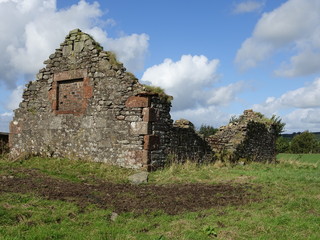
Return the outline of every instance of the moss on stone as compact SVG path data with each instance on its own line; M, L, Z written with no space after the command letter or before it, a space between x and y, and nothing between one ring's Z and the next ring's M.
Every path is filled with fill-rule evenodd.
M156 87L148 85L144 85L145 90L149 93L158 94L158 95L160 98L160 99L169 103L173 100L173 97L169 95L166 94L164 90L160 87Z
M138 82L138 78L132 73L130 72L126 72L127 76L128 76L133 80L136 82Z
M120 68L124 65L118 61L115 53L110 51L107 51L106 53L109 61L111 65L116 66L119 68Z
M36 115L37 114L37 110L34 108L31 108L27 109L27 112L33 115Z

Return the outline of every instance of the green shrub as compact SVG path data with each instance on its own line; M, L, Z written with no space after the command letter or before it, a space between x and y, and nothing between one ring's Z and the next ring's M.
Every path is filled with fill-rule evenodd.
M276 137L280 136L280 134L284 131L285 125L285 123L283 123L281 118L276 116L277 115L273 115L270 120L271 126L271 128Z
M203 135L205 137L207 137L215 134L218 130L218 129L213 127L213 126L202 124L199 130L199 133Z
M315 153L320 152L319 143L315 135L309 132L310 131L307 131L295 136L292 140L290 148L290 149L292 153Z
M290 151L290 140L281 136L277 138L276 143L276 149L277 153L289 153Z

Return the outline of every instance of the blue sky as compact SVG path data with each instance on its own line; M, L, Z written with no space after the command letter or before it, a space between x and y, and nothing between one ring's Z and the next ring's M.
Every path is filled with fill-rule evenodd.
M291 132L308 130L320 132L320 0L244 0L216 1L208 0L192 1L146 0L88 1L70 0L66 1L54 0L0 0L0 62L0 131L8 131L8 123L12 117L12 110L18 106L24 84L35 79L36 72L43 66L42 62L58 47L70 30L79 28L90 34L108 50L114 51L130 72L134 72L142 82L163 87L174 98L171 116L175 119L187 118L199 126L203 123L217 127L227 124L231 116L240 114L246 109L253 109L262 113L269 117L273 114L281 117L286 124L286 131Z

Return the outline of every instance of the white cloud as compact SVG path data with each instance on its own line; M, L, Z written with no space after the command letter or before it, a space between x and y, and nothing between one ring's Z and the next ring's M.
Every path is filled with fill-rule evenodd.
M263 8L265 4L264 1L256 1L251 0L243 2L235 5L233 11L235 13L246 13L259 11Z
M132 34L132 35L119 38L115 39L111 38L108 38L105 43L105 46L107 46L111 49L116 52L117 57L120 61L125 63L125 67L130 71L142 70L143 69L145 57L147 53L148 47L149 36L146 34Z
M297 55L296 56L292 56L290 60L290 63L283 63L279 69L275 71L275 74L279 76L290 77L302 76L307 75L310 73L315 73L320 71L320 65L319 67L320 57L320 51L319 53L320 47L319 49L313 50L311 49L305 50L301 52Z
M219 80L219 74L216 72L220 61L217 59L210 60L203 55L199 56L183 55L180 60L175 62L170 59L165 59L163 63L151 67L146 70L142 77L142 81L148 82L152 85L162 87L170 95L174 97L171 115L174 119L186 118L191 121L197 126L204 124L214 125L216 128L227 123L231 115L223 112L218 108L229 105L232 102L237 100L236 95L245 88L244 82L238 82L230 84L226 86L218 87L216 85Z
M282 109L283 109L283 105L282 105L280 100L274 97L268 97L264 103L260 104L254 104L252 108L254 110L262 113L268 115L266 116L270 116L274 114L278 114L278 111Z
M0 84L10 88L12 91L10 98L1 100L8 110L12 110L18 107L21 98L23 86L16 86L17 82L28 81L32 80L39 69L43 67L43 62L58 47L70 30L77 28L90 34L108 50L114 51L130 72L140 70L143 65L145 54L147 53L149 37L145 34L133 34L128 36L124 34L118 38L110 38L102 27L107 25L111 26L115 25L114 19L104 19L103 13L97 2L91 3L81 0L76 4L64 9L58 10L56 4L56 0L0 0L0 63ZM12 117L5 115L0 115L0 128L3 131L8 131L8 124Z
M222 111L219 107L214 106L210 106L208 107L202 107L195 109L187 109L178 111L174 111L170 114L174 120L177 120L182 118L187 119L193 123L196 127L200 127L203 124L212 126L216 128L218 128L221 126L226 125L231 117L231 115Z
M260 111L269 115L277 112L282 109L289 108L299 108L303 109L310 108L320 108L320 78L315 80L310 84L309 84L304 87L285 93L278 98L273 97L269 97L263 104L256 104L252 107L257 111Z
M148 37L145 33L140 35L134 34L114 39L108 37L106 32L101 29L98 24L114 24L114 20L106 20L102 23L101 18L103 14L97 1L91 4L85 0L81 0L76 4L62 10L58 10L56 6L56 0L1 0L0 5L0 44L0 60L2 64L0 66L0 82L4 83L12 89L15 85L17 80L23 76L33 76L42 67L42 63L59 45L69 31L75 28L79 28L93 35L98 41L102 39L101 43L107 47L106 50L111 50L115 51L124 64L128 64L129 71L135 71L141 68L148 45ZM136 64L133 64L133 58L132 54L136 54L135 56Z
M210 93L208 97L207 104L210 105L221 106L225 106L229 104L231 102L236 100L236 94L243 90L245 85L245 83L243 82L236 82L223 87L215 88L208 92Z
M8 110L14 110L18 108L21 101L22 101L22 97L24 86L20 85L15 89L13 90L10 96L6 107L7 107Z
M148 51L149 41L149 37L146 33L138 34L125 35L118 38L109 38L107 32L103 31L100 27L94 27L85 31L96 38L94 39L107 49L105 50L110 50L116 53L117 58L120 62L124 63L124 65L128 70L133 72L138 71L143 69L145 57Z
M319 127L320 123L320 109L296 109L283 117L282 120L286 123L286 127L285 127L287 132L299 132L307 130L314 132L318 132L320 129Z
M150 82L154 86L159 86L165 89L168 94L174 96L174 102L173 106L175 110L190 109L205 104L204 102L203 95L208 95L209 90L218 79L218 76L216 72L219 62L217 59L209 60L203 55L199 56L183 55L179 61L174 62L170 59L165 59L163 63L151 67L146 70L142 77L142 81Z
M320 129L320 77L311 83L301 88L295 90L289 91L285 93L278 98L274 97L269 97L265 102L261 104L257 104L253 105L253 109L269 116L273 114L279 115L280 112L284 110L292 112L283 116L283 121L287 123L286 129L290 132L295 131L301 131L301 129L313 131L319 131Z
M0 80L13 87L20 76L29 75L34 75L48 57L63 40L65 35L72 29L77 27L86 28L90 28L92 20L102 15L98 4L89 4L84 1L82 1L68 9L59 11L56 10L56 0L50 0L45 1L39 0L30 0L16 1L12 0L0 4L0 31L6 34L1 34L0 41L0 51L4 54L1 54L0 59L4 64L1 64L0 69L1 76Z
M310 84L306 86L287 93L281 96L280 100L284 106L290 106L298 108L307 108L320 107L320 78L319 78Z
M310 74L320 71L320 67L315 66L314 61L320 58L320 24L320 0L289 0L274 11L264 14L256 25L251 37L245 40L238 52L234 61L239 65L240 69L245 70L254 67L260 62L271 56L278 51L286 48L296 53L291 58L290 63L283 63L281 68L276 71L276 74L283 76L294 76Z
M0 114L0 132L9 132L9 124L13 117L13 113L11 112L7 112Z
M8 98L6 106L5 107L11 112L8 112L0 113L0 132L9 132L9 124L13 117L13 110L15 110L19 105L22 99L22 95L24 87L25 86L20 85L12 91L11 95Z

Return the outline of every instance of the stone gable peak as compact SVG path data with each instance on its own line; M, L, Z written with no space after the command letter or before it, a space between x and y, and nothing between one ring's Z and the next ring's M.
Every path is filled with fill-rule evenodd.
M99 43L95 41L93 37L88 34L83 32L79 29L75 29L70 31L68 35L66 37L63 43L59 44L62 49L63 56L67 56L71 54L78 54L82 52L90 52L94 50L98 50L96 51L99 52L103 50L103 48Z

